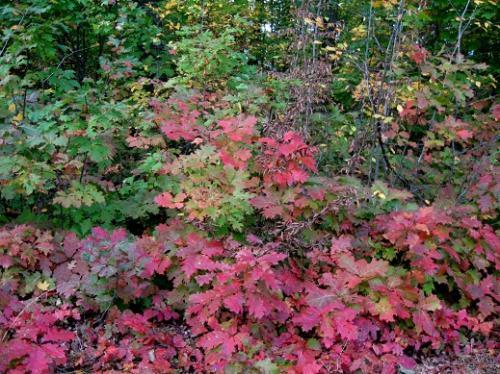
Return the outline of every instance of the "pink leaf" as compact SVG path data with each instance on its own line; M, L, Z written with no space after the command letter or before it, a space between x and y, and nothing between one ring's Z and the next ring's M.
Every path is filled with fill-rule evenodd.
M238 314L241 314L243 310L244 299L242 295L240 294L235 294L228 297L225 297L223 301L224 306L225 306L231 311Z

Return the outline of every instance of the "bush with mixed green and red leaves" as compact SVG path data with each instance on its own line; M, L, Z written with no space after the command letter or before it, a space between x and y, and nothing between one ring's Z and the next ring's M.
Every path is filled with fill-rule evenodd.
M0 373L130 372L135 373L411 373L416 364L432 355L454 356L485 351L498 356L500 242L498 227L500 180L497 145L500 110L497 92L498 63L493 52L495 1L453 0L435 0L326 2L312 0L292 1L162 0L158 1L20 0L1 7L0 80L0 224L0 290Z
M497 350L496 334L499 296L500 240L493 228L477 219L481 211L469 206L441 207L437 205L419 208L407 202L411 195L379 183L369 191L353 179L313 177L309 174L316 171L314 148L308 147L297 133L289 132L276 138L261 137L255 129L256 118L249 116L222 118L207 127L199 127L194 120L170 122L162 109L156 120L170 141L191 141L192 150L173 158L158 171L172 176L171 189L156 196L156 204L168 210L166 223L156 227L153 233L134 238L121 229L110 232L96 227L89 236L79 240L74 234L51 233L28 225L3 228L0 233L1 286L0 343L0 371L44 373L62 370L152 372L212 372L253 370L268 373L395 372L399 369L411 370L420 355L443 351L458 354L481 348ZM173 109L188 112L188 103L176 102ZM401 209L384 214L387 204L400 204ZM189 119L202 115L190 112Z

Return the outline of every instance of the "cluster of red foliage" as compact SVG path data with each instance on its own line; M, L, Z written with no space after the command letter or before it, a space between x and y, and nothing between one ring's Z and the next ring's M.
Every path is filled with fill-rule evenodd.
M414 367L416 354L441 349L457 353L472 347L463 341L470 336L487 349L499 348L492 335L500 296L498 277L494 275L500 267L500 241L493 228L479 221L471 209L426 207L411 211L383 212L371 219L361 219L352 208L339 213L339 203L353 197L354 192L332 179L312 179L308 173L316 171L314 152L296 133L288 132L280 139L261 138L254 133L255 118L246 116L217 120L209 129L198 126L192 105L177 101L165 120L165 108L156 102L155 108L162 113L161 130L171 141L184 140L204 145L195 153L181 156L162 171L181 177L181 192L167 191L157 197L159 206L176 210L187 209L202 191L220 194L219 205L240 220L240 211L228 209L242 201L261 212L260 220L279 220L299 229L316 226L305 255L292 254L286 236L216 236L208 227L172 219L157 227L154 234L132 239L123 229L110 232L96 227L90 236L80 241L74 234L57 235L28 226L0 229L0 371L44 373L58 369L73 370L148 372L170 372L179 369L201 372L218 372L252 367L270 373L282 371L293 373L372 372L394 373L399 368ZM478 194L495 181L483 175L474 192ZM321 226L331 215L339 218L336 229ZM209 204L206 213L189 214L192 222L212 215Z
M242 243L232 239L212 240L177 221L158 227L155 235L132 240L121 230L110 233L97 228L88 239L79 241L70 233L64 240L52 237L50 233L25 226L1 230L0 237L2 262L0 371L45 373L57 367L99 370L129 370L135 372L167 372L176 368L192 368L198 371L218 371L229 366L258 367L266 365L297 373L307 373L361 370L365 372L394 372L398 366L409 367L415 364L409 353L424 349L450 349L460 352L463 348L462 338L466 332L486 337L491 333L498 300L498 278L488 274L492 268L498 270L500 243L492 228L460 211L447 212L422 207L419 211L386 214L360 230L346 223L341 236L332 239L330 248L315 248L302 263L282 252L280 241L265 243L251 235ZM377 258L382 250L393 250L397 253L392 261ZM449 289L442 293L434 289L439 283ZM369 240L380 244L372 248L362 245ZM460 301L445 299L454 291ZM488 347L495 348L494 341L484 340Z

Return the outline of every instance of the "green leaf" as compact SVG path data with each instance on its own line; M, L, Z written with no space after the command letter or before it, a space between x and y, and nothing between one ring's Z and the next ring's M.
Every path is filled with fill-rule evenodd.
M269 358L256 362L254 365L257 369L260 369L263 374L278 374L279 370L278 366L274 363L273 363Z

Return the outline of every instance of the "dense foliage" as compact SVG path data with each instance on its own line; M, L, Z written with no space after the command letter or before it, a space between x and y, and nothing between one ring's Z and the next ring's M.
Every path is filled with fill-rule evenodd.
M500 105L496 92L498 72L498 7L493 0L314 1L310 0L163 0L157 1L25 0L1 4L0 81L0 250L0 373L127 372L141 373L192 372L332 373L336 372L409 373L422 357L439 354L459 355L484 350L497 355L500 263L498 132Z

